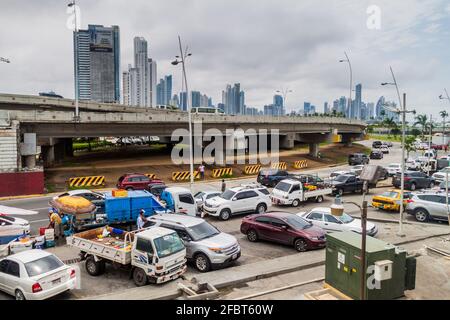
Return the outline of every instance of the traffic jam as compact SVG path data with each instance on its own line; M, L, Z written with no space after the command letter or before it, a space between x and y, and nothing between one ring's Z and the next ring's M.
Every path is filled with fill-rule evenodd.
M370 154L357 153L348 155L348 169L333 172L324 178L316 174L291 173L285 170L262 168L254 181L227 188L224 181L221 190L205 190L194 193L188 188L165 184L163 180L152 179L140 173L126 174L119 178L115 189L108 191L96 191L85 189L71 190L52 197L48 204L48 226L39 228L39 234L32 234L26 217L37 212L0 205L0 290L20 300L46 299L77 288L77 278L82 276L70 265L65 263L49 249L60 246L68 246L76 249L89 277L98 277L107 272L106 264L118 266L129 274L135 286L156 285L180 278L188 269L203 273L233 266L243 254L242 241L258 244L266 242L292 248L293 253L325 249L327 233L345 231L363 233L361 220L347 213L337 216L324 201L346 196L371 194L370 207L385 212L399 212L402 198L405 212L419 222L448 219L448 174L450 170L450 154L438 157L434 149L422 150L423 156L407 159L403 183L405 191L401 196L401 164L393 163L383 166L375 163L391 151L392 144L374 141ZM241 219L239 228L232 233L220 231L221 222ZM367 236L376 237L380 229L377 223L366 222ZM376 174L370 181L362 179L364 171L371 167ZM380 182L386 190L376 195ZM304 203L315 204L302 210ZM238 232L244 236L238 240Z

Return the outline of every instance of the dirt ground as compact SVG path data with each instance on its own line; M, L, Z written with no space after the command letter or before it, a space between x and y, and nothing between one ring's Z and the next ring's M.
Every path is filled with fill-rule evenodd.
M171 162L171 151L167 149L152 149L147 146L135 146L133 147L124 147L101 152L82 152L78 153L72 158L67 160L63 163L50 168L45 168L47 188L51 191L58 191L67 189L67 182L69 178L76 177L100 175L105 177L106 182L105 187L114 187L117 180L122 174L133 172L156 174L156 177L165 181L171 181L172 172L181 171L189 171L189 164L176 165ZM322 158L318 159L308 156L308 149L305 147L299 147L293 150L281 151L279 155L280 162L286 162L289 170L295 170L293 167L294 162L300 160L307 160L308 165L308 169L330 166L340 163L345 162L349 153L364 151L364 147L360 145L356 144L350 147L339 144L332 144L319 147ZM244 164L234 164L226 166L233 168L233 178L243 176ZM213 168L220 168L210 165L206 165L205 179L215 179L211 177ZM248 163L248 155L245 162ZM197 163L195 170L199 167Z

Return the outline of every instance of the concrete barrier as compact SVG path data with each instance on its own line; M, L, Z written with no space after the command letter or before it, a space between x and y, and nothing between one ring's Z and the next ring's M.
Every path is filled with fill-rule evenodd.
M147 173L143 175L147 176L149 179L156 179L156 174L151 173Z
M272 169L285 170L287 169L287 163L285 162L281 162L277 163L272 163L271 166Z
M232 176L233 172L232 168L221 168L217 169L213 169L212 172L212 177L215 178L220 178L224 176Z
M96 187L105 185L105 176L85 176L83 177L77 177L69 178L69 187L87 187L94 186Z
M293 166L296 170L297 169L307 168L308 166L307 160L298 160L300 161L295 161Z
M179 171L175 172L172 172L172 180L175 181L189 181L190 179L190 172L188 171ZM199 179L200 177L200 172L198 171L193 171L194 179Z
M257 175L261 168L261 165L247 165L249 166L245 166L244 170L244 174L249 175Z

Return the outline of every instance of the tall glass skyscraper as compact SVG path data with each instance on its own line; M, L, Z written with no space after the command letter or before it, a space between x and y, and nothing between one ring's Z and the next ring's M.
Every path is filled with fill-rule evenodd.
M99 25L89 25L87 30L80 30L74 33L74 46L75 72L77 75L78 83L75 82L75 90L78 94L79 100L89 100L108 103L119 103L120 99L120 32L118 26L106 27Z

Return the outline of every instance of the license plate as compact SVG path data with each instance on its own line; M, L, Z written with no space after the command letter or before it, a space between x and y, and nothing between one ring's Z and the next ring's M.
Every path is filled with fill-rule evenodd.
M231 258L233 260L237 259L237 254L233 254Z
M61 278L57 278L59 279L56 279L52 281L52 285L58 284L61 283Z

